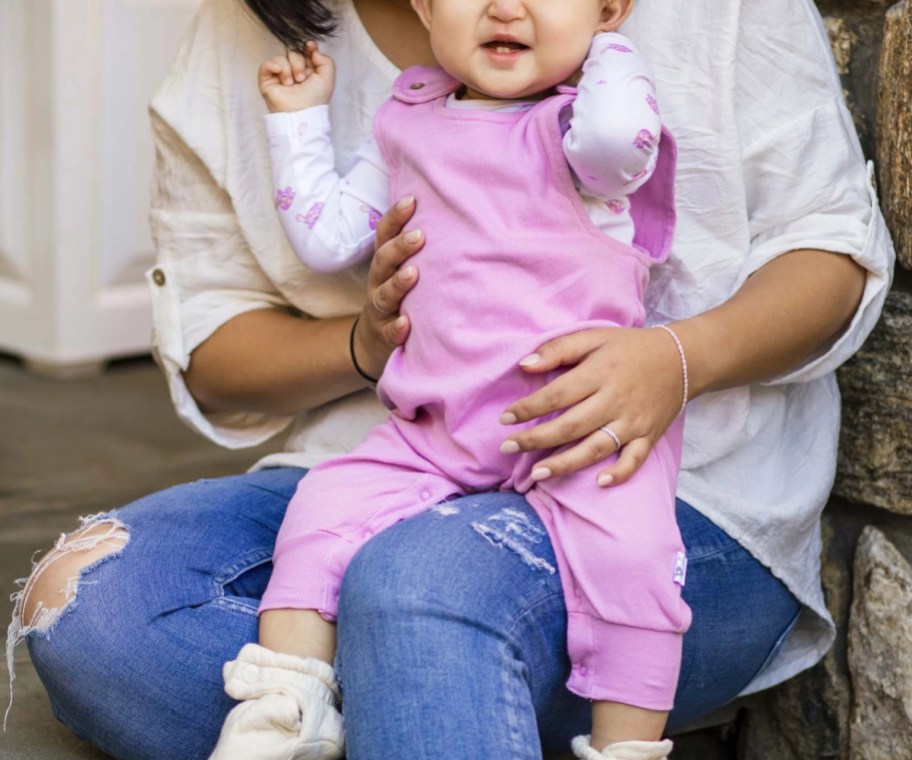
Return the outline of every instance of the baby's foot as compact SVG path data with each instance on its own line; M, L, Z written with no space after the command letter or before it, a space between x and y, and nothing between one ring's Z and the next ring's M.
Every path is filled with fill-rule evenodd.
M602 752L598 752L590 746L589 736L578 736L572 740L572 748L574 755L582 760L667 760L674 744L669 740L658 742L634 741L617 742L605 747Z
M229 696L242 701L229 713L210 760L335 760L342 757L344 748L344 733L341 715L337 708L339 693L332 667L322 661L277 653L255 644L248 644L242 649L237 658L224 666L225 689Z

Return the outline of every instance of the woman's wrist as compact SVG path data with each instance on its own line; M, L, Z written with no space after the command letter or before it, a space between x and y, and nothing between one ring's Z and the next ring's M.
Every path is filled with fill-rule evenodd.
M351 364L348 343L352 322L351 318L305 319L280 309L258 309L235 316L193 351L190 365L184 376L190 391L204 413L243 411L286 415L317 407L367 387L369 383L358 376Z
M356 337L357 329L360 323L360 315L357 316L352 324L349 334L349 354L352 365L359 376L371 385L375 385L378 382L379 378L371 375L363 369L358 359L358 351L356 347Z
M681 403L678 415L683 414L690 399L689 372L687 356L682 343L675 329L669 325L665 324L659 324L654 328L664 332L669 336L674 343L680 359L681 367Z
M683 353L682 366L682 375L685 371L683 365L686 361L687 393L688 402L710 390L713 366L707 362L703 348L707 326L701 320L702 315L688 319L668 323L667 327L674 332L680 344L679 353Z

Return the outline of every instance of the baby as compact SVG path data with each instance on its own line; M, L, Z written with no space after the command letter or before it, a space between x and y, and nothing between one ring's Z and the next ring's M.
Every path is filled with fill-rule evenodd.
M405 70L376 116L373 139L362 148L344 179L335 171L327 106L334 90L334 63L314 45L262 64L258 80L271 114L266 119L280 218L294 250L309 268L328 272L348 267L370 256L379 211L404 194L419 199L414 221L428 241L415 257L422 279L401 303L412 324L408 342L392 354L377 389L393 414L351 453L317 466L300 482L276 541L273 576L261 604L260 645L249 644L225 667L226 691L241 702L229 715L212 759L341 757L343 734L333 663L339 585L352 555L373 535L454 495L508 488L524 493L553 541L568 609L569 690L593 701L593 734L573 739L577 757L663 760L672 746L661 738L675 690L690 610L680 597L687 563L673 511L681 444L680 415L631 480L605 489L596 480L601 463L558 478L537 464L550 452L525 452L499 432L503 408L554 379L557 373L525 373L538 345L562 335L594 327L641 327L648 268L667 257L673 226L674 144L662 127L649 71L630 40L615 32L629 13L633 0L411 0L429 32L438 67ZM598 434L608 436L617 452L624 443L607 420Z

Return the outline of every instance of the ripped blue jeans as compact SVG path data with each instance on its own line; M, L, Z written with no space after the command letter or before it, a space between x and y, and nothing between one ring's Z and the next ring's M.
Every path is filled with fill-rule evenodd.
M355 557L345 577L340 598L338 661L350 760L437 757L452 759L541 758L543 751L566 751L571 737L589 730L590 704L567 691L566 616L559 578L544 568L555 565L553 551L531 508L515 493L493 493L456 499L398 524L372 539ZM114 513L130 535L126 548L84 572L74 599L57 618L42 620L26 637L32 660L47 690L54 714L74 732L120 760L201 760L208 756L232 702L222 691L221 667L244 643L257 640L257 605L270 575L272 547L287 504L303 471L295 468L276 468L229 478L191 483L151 495ZM677 516L690 560L684 596L693 611L693 625L685 637L682 674L668 730L673 731L733 699L773 656L796 619L799 605L786 588L734 541L688 505L678 501ZM521 530L512 529L514 510L526 516Z

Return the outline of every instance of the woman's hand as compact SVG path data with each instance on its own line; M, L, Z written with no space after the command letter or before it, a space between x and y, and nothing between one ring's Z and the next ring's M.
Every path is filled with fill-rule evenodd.
M533 479L538 480L579 470L614 454L618 447L611 436L599 428L606 426L614 432L622 445L618 459L598 474L598 485L620 484L630 478L680 411L683 397L683 375L680 356L671 336L658 329L601 328L581 331L550 341L520 363L525 372L540 374L565 366L573 366L541 389L509 406L500 419L503 424L523 423L564 409L560 416L508 437L502 450L506 453L553 448L576 442L568 448L541 461L533 472Z
M367 302L359 317L354 337L354 349L358 364L364 372L373 377L379 377L393 349L406 340L410 325L407 317L399 314L399 306L405 295L417 282L418 272L414 266L402 266L405 261L423 247L424 237L420 230L403 230L414 213L416 204L414 197L408 197L401 200L384 215L377 226L376 250L369 269Z

